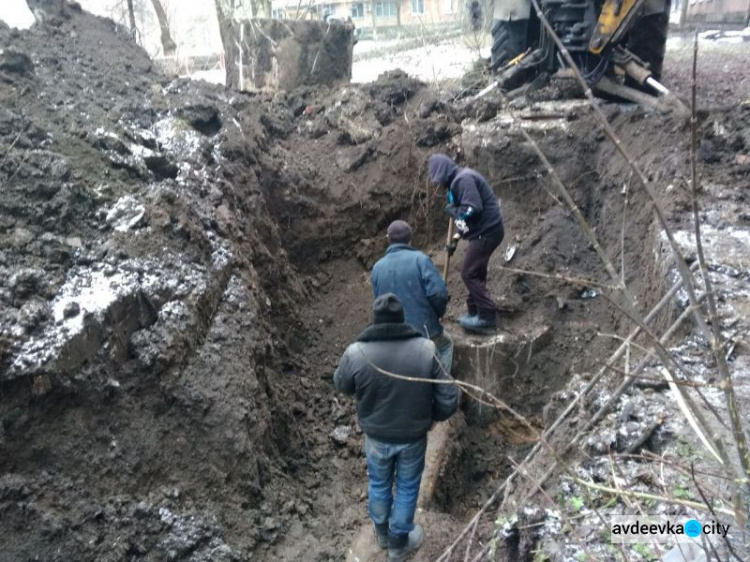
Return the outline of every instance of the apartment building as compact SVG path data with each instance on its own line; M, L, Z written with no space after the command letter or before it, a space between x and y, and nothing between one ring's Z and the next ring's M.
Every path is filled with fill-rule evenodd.
M430 27L459 23L463 4L458 0L379 0L349 1L313 0L273 0L273 18L297 19L302 18L324 19L330 17L344 19L351 18L357 28L365 32L370 32L374 29L379 30L395 30L399 28Z

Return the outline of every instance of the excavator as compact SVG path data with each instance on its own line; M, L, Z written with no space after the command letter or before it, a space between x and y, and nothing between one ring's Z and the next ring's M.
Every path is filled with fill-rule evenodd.
M581 72L588 85L600 94L644 104L664 111L685 109L682 104L660 81L665 53L671 0L537 0L539 8ZM490 64L495 80L482 94L497 87L515 96L545 84L551 75L571 73L558 47L541 21L530 0L494 0L491 55Z

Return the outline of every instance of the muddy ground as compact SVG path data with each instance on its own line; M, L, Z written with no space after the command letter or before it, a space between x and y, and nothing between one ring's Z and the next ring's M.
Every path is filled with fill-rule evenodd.
M0 560L341 560L365 517L364 461L352 402L334 394L330 379L341 351L367 323L370 298L368 270L385 248L385 228L395 217L409 219L416 231L415 243L439 260L446 225L440 196L425 180L425 160L434 151L444 151L487 175L502 200L507 238L492 263L490 287L500 302L502 329L521 336L540 326L551 326L551 339L502 397L542 428L546 404L575 375L586 374L614 343L599 333L624 333L631 325L601 299L570 283L501 271L507 248L516 247L510 267L602 280L605 274L571 216L556 204L536 157L493 104L448 106L441 94L398 72L370 84L333 90L305 88L277 96L244 94L160 74L120 28L55 1L46 3L45 22L22 34L0 26L0 419ZM630 173L593 126L586 110L574 101L557 117L538 119L545 106L518 109L588 218L614 261L625 264L626 278L645 309L657 301L670 269L655 251L659 238L651 209L640 190L629 189L624 254L621 250L623 194ZM444 479L443 509L418 560L434 560L509 470L508 454L519 458L531 445L503 418L471 425L456 453L461 471ZM750 110L739 78L728 102L722 75L702 65L703 76L700 161L705 180L733 203L732 220L744 225L750 146ZM657 186L672 219L680 225L687 206L687 124L637 108L609 105L606 114ZM449 330L462 310L463 288L456 270L450 277ZM683 93L687 61L682 58L666 74ZM488 541L495 528L483 523L476 541ZM555 84L539 99L560 97L566 88ZM350 427L349 438L333 440L334 428ZM679 311L673 308L658 321L662 326Z

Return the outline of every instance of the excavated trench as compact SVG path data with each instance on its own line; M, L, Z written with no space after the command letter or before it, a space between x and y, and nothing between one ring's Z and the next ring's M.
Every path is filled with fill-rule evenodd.
M448 281L452 296L445 324L456 337L456 376L491 391L541 429L553 418L566 382L593 369L613 343L601 333L624 333L631 325L593 289L554 276L606 281L604 269L569 211L561 207L536 156L497 104L449 105L423 84L395 72L373 84L334 90L306 88L281 96L251 96L158 75L144 53L107 21L89 17L60 2L49 2L46 24L21 34L0 27L0 47L27 55L14 68L5 63L0 90L0 173L6 189L0 208L0 558L59 560L338 560L369 548L362 441L352 401L335 394L330 380L341 352L368 323L371 298L368 270L385 249L385 228L395 218L407 219L416 230L415 243L440 263L445 223L440 194L425 182L425 161L433 151L445 152L486 175L502 202L507 238L491 262L489 285L500 306L501 331L495 339L467 338L455 326L465 292L455 266ZM580 102L539 102L517 109L517 116L543 149L645 310L659 298L666 280L652 210L622 161L602 139ZM528 430L509 416L466 397L460 417L434 434L421 513L430 538L415 560L434 560L510 470L509 455L518 460L532 446ZM680 123L633 108L609 105L607 115L670 206L684 206L682 183L687 155ZM667 309L655 323L661 326L674 312ZM121 69L112 60L129 60Z
M494 338L465 336L453 321L462 311L463 288L457 270L452 271L449 284L453 297L445 324L456 340L454 376L490 391L528 419L539 431L554 420L555 409L546 407L574 374L592 370L611 344L598 334L618 332L625 326L621 317L592 288L549 278L553 275L604 282L605 271L570 213L559 206L531 150L518 132L508 128L508 116L502 114L485 124L465 122L462 134L452 139L446 151L462 149L463 163L486 174L501 201L506 221L506 240L491 262L489 283L501 306L501 331ZM530 119L529 130L549 156L613 261L623 265L628 282L646 308L658 295L667 270L659 257L659 240L652 213L642 193L623 191L630 175L581 115L581 104L556 104L555 117ZM530 430L512 416L465 395L460 416L430 435L430 449L420 502L420 514L436 540L415 558L432 561L447 544L445 538L467 521L512 469L508 457L520 460L535 442ZM310 316L329 332L318 340L330 358L320 376L329 376L338 354L367 322L371 297L367 270L385 249L382 233L391 219L414 216L411 205L398 212L387 210L368 228L366 219L352 221L359 226L349 235L348 224L336 234L345 238L328 245L350 256L296 263L317 286L323 279L324 289ZM439 266L442 259L442 217L432 214L412 222L419 236L416 244L430 253ZM365 515L364 494L358 499L362 525L349 544L347 560L377 560L381 558ZM399 183L382 183L383 189L392 193L424 172L407 164L395 170ZM289 216L298 212L296 195L273 206L290 225ZM307 238L292 229L286 233L300 244L288 247L290 255L301 255ZM336 426L356 427L353 413L336 421ZM641 110L626 107L625 128ZM643 129L658 125L635 118L635 127ZM659 326L674 313L667 310L653 325ZM502 270L505 266L533 272L525 275ZM543 104L530 110L548 115L550 107ZM442 205L431 190L427 198L436 208ZM333 217L331 225L319 231L331 233L338 217ZM461 263L461 249L454 263Z

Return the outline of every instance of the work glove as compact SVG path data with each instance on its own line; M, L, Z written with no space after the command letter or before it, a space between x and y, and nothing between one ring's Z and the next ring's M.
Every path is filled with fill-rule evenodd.
M452 256L455 252L457 248L458 242L455 238L450 243L446 244L445 249L446 252L448 256Z
M465 220L460 219L455 221L455 225L457 230L462 234L465 234L469 230Z
M451 240L450 243L446 244L445 249L445 250L448 255L448 256L452 256L455 252L457 248L459 239L460 239L460 235L456 234Z

